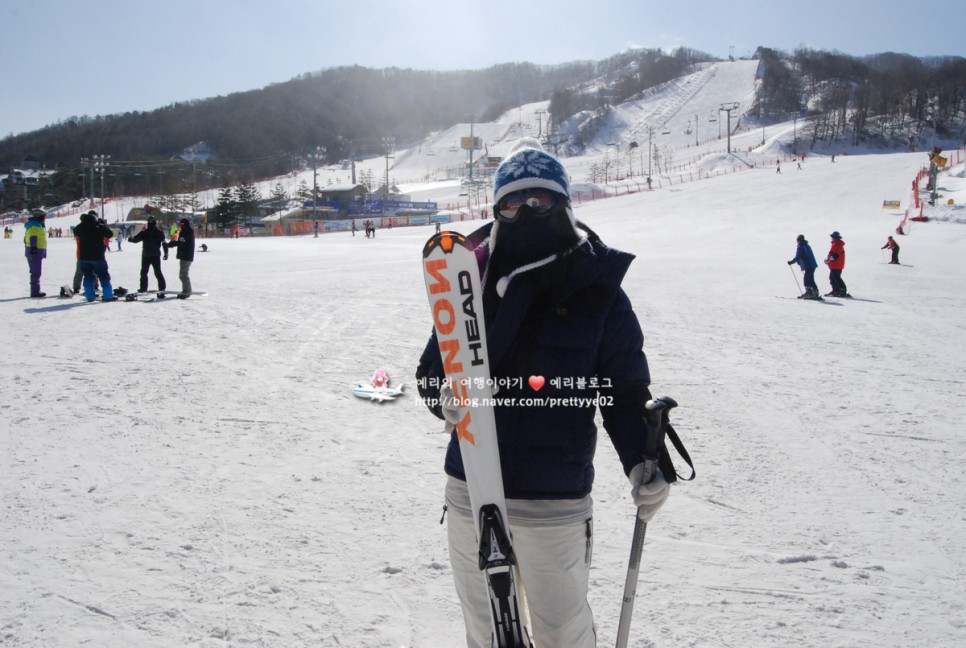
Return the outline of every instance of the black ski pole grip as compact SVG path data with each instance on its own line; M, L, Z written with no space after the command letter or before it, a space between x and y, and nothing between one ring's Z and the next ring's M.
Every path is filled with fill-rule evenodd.
M645 405L646 435L643 457L644 461L644 469L641 484L648 484L655 478L658 464L659 454L663 444L667 425L669 418L669 410L677 406L677 402L669 396L663 396L656 399L648 400Z

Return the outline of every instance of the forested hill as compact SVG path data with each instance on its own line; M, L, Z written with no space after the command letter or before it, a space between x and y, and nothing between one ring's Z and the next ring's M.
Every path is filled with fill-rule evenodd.
M222 161L249 164L258 161L255 175L269 175L291 169L291 156L308 153L316 146L325 146L331 160L356 155L379 154L382 138L393 137L398 147L412 144L434 132L471 119L487 120L524 103L548 99L555 90L581 85L595 78L619 74L635 78L629 93L663 82L688 71L693 63L713 57L681 48L668 56L657 50L633 50L602 61L574 62L551 66L512 62L477 71L436 72L394 68L378 70L356 66L327 69L257 90L169 105L156 110L94 117L72 117L42 129L0 140L0 168L13 167L30 154L50 169L59 164L76 165L80 158L101 153L125 160L166 160L199 142L206 142ZM620 101L621 97L603 96L603 101Z
M866 143L869 138L900 139L928 127L941 137L961 144L966 133L966 59L959 57L941 57L919 58L890 52L862 58L853 57L841 53L800 49L791 54L760 47L757 53L764 65L765 73L758 91L755 111L759 118L768 123L787 120L791 114L806 117L814 123L813 140L842 141L855 145Z
M384 138L392 138L397 149L414 145L434 132L471 119L489 121L509 109L529 102L549 100L549 123L561 123L577 112L600 110L638 96L639 92L693 71L698 63L714 60L710 55L681 47L669 53L651 49L628 50L604 60L542 66L526 63L508 63L477 71L436 72L393 68L378 70L356 66L327 69L253 91L174 104L151 111L91 117L71 117L42 129L0 139L0 172L16 167L30 155L44 168L65 170L53 184L54 200L84 195L78 179L82 158L102 154L133 163L174 160L189 147L204 141L217 157L219 177L265 178L290 171L298 158L323 145L328 161L383 154ZM816 138L857 142L888 131L898 139L906 128L932 126L944 137L961 139L966 132L966 60L961 57L921 58L891 53L859 58L840 53L800 49L790 54L762 47L754 55L762 61L764 73L756 105L741 108L756 119L771 123L799 116L820 122Z

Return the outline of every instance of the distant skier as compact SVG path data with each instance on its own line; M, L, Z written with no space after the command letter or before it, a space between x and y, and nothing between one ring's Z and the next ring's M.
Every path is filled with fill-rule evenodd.
M847 291L846 285L841 276L845 266L845 243L838 231L833 231L830 236L832 240L830 250L824 262L829 267L830 275L831 292L827 293L826 296L841 297L850 297Z
M790 265L797 263L802 270L804 274L803 282L805 287L805 291L800 297L806 299L821 299L817 286L814 280L814 273L817 267L817 263L812 250L803 234L799 234L796 239L797 243L796 253L794 258L786 263Z
M889 236L887 241L885 245L879 249L891 249L891 259L890 264L900 264L898 257L899 253L900 247L896 241L894 240L892 236Z
M162 248L165 244L165 234L158 228L156 218L151 215L147 220L147 228L127 240L132 243L142 243L142 254L139 284L139 292L146 292L148 287L148 270L153 268L158 285L158 290L163 292L166 288L166 282L161 269ZM167 248L165 245L165 257ZM159 295L161 299L165 295Z

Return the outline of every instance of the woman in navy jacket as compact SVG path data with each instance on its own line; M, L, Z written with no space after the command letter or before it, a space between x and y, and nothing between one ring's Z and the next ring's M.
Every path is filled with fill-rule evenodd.
M596 645L592 614L586 598L592 542L592 490L597 433L594 417L599 404L604 426L632 483L632 495L648 520L664 502L670 489L662 476L646 486L641 486L645 407L650 379L639 322L620 284L634 256L607 247L588 227L577 223L569 203L569 184L561 162L539 148L525 148L509 157L497 170L494 186L494 220L470 235L483 277L483 297L490 367L500 402L494 407L505 496L514 547L526 587L535 640L541 645L579 647ZM464 614L468 647L490 646L488 603L478 564L478 550L458 439L452 434L446 455L448 530L451 562ZM446 408L439 405L439 388L444 375L435 333L422 353L416 375L421 394L437 416L444 418ZM530 377L546 381L538 391L530 384Z

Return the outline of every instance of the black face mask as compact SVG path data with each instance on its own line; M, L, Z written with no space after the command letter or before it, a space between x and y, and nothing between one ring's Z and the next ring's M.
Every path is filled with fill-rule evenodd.
M578 237L570 220L565 207L561 206L545 214L536 214L527 205L520 207L519 217L513 222L500 222L497 235L495 251L511 265L517 267L543 259L553 254L567 251L578 241Z

